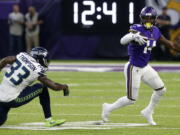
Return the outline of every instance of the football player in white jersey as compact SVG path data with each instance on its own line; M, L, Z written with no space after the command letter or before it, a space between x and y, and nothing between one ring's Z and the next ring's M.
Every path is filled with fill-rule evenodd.
M48 91L48 87L52 89L53 90L58 91L62 90L64 92L64 96L68 96L69 94L69 90L68 85L64 84L61 84L54 82L47 77L45 73L47 71L48 67L48 51L44 48L40 47L36 47L31 50L30 54L28 54L24 52L19 53L17 56L10 56L6 57L0 61L0 70L6 66L6 65L10 64L10 66L7 70L0 85L0 125L4 124L7 119L8 112L9 112L11 108L16 108L28 103L32 100L37 97L39 97L40 103L42 107L46 121L45 124L46 127L50 127L63 124L66 121L63 119L59 120L55 120L53 119L51 114L50 99ZM36 80L40 81L40 83L31 84Z

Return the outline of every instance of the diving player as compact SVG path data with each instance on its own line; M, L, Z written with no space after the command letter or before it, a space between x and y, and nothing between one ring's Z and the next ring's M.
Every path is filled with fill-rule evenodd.
M67 85L66 84L62 84L56 83L49 79L47 77L45 73L47 71L48 67L48 51L44 48L40 47L36 47L31 50L30 54L29 54L22 52L17 55L18 56L10 56L6 57L0 61L0 70L6 66L7 64L11 64L9 68L6 72L0 85L0 125L4 124L7 119L8 112L9 112L11 108L16 108L28 103L32 100L37 97L39 97L40 103L42 107L46 121L45 124L46 127L51 127L62 124L66 121L63 119L59 120L55 120L53 119L51 114L50 99L48 89L48 87L52 89L53 90L58 91L63 90L64 94L64 96L68 96L69 94L69 90ZM31 84L37 80L41 82L42 83L36 83L32 85Z
M122 97L113 103L112 104L104 103L102 107L102 118L105 123L106 121L107 123L110 112L116 109L129 105L134 104L138 97L138 92L140 85L141 81L142 81L153 89L154 91L151 97L150 103L149 104L145 109L141 111L142 116L144 116L148 122L148 123L152 125L156 125L156 122L154 121L152 116L154 108L159 101L162 95L165 93L166 89L163 82L156 71L148 64L149 60L151 56L151 52L152 48L156 46L157 41L162 43L168 47L171 48L175 49L179 51L179 47L168 40L160 33L159 29L155 26L154 25L156 20L157 14L155 9L151 7L144 7L141 11L140 15L141 23L142 24L135 24L130 27L130 30L128 34L121 38L120 42L124 45L129 44L128 49L129 58L129 62L125 65L124 69L124 73L126 81L126 86L127 96Z

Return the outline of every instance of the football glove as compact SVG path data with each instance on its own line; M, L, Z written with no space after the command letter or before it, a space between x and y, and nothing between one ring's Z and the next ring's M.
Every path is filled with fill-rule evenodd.
M65 85L65 89L64 87L63 92L64 96L69 96L69 89L67 85Z
M147 37L140 35L140 32L136 32L138 33L132 33L132 39L140 45L142 45L146 43L148 39Z

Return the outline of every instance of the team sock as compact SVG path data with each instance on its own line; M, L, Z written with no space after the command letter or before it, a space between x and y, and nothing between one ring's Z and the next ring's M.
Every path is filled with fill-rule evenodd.
M125 96L123 97L122 97L115 101L114 103L110 104L109 105L109 111L113 111L114 110L125 106L130 105L134 103L135 102L129 99Z
M166 89L164 88L163 90L155 91L153 93L151 97L151 98L150 102L146 108L150 111L153 111L156 105L159 101L162 95L165 93Z
M44 114L45 118L49 118L53 115L51 115L50 100L49 93L47 87L44 87L42 93L39 95L40 103L42 107Z

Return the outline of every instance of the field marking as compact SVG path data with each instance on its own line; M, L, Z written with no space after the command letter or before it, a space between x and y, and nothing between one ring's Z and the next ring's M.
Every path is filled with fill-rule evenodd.
M101 121L81 121L77 122L67 122L64 124L63 125L49 128L48 127L44 127L44 123L42 122L26 123L22 123L18 125L5 125L0 127L0 129L11 129L28 130L67 130L71 129L76 130L80 129L83 130L105 130L110 129L127 128L140 128L154 130L180 130L180 128L173 127L171 128L167 127L163 127L151 126L149 124L145 123L104 123Z
M89 64L82 63L80 64L64 64L56 63L58 64L53 64L49 66L49 71L62 71L66 72L69 71L74 72L72 71L77 72L123 72L124 68L124 64L91 64L93 63ZM154 68L158 71L163 72L180 72L180 67L178 63L178 65L172 64L151 64L153 68Z
M88 114L82 114L74 113L76 114L71 114L65 113L67 114L63 113L59 113L61 114L54 114L54 116L99 116L99 118L101 114L94 114L92 113ZM111 117L142 117L142 115L138 114L140 115L134 115L120 114L111 114ZM25 116L29 115L33 116L37 116L37 113L34 112L30 113L26 112L28 113L20 112L22 113L14 113L12 112L8 114L13 115L27 115ZM180 116L180 115L176 115L172 114L174 115L154 115L155 117L170 118L179 118Z
M115 62L109 63L107 62L103 63L99 63L99 61L96 63L89 62L91 63L87 62L73 62L75 63L71 62L70 63L62 62L54 62L50 63L50 66L62 65L66 66L67 65L77 65L75 66L79 65L83 65L88 66L86 65L94 66L98 65L105 66L123 66L128 62L118 62L120 61L113 63ZM150 64L148 65L155 66L159 66L166 67L168 66L173 67L177 66L178 68L180 65L180 63L159 63L161 62L156 63L150 62Z
M27 123L23 123L19 125L5 125L1 127L0 128L3 129L13 129L30 130L58 130L75 129L83 129L94 130L111 129L125 127L138 127L147 126L150 124L144 123L104 123L101 121L81 121L77 122L67 122L64 124L63 125L49 128L48 127L44 127L44 123L43 122Z

